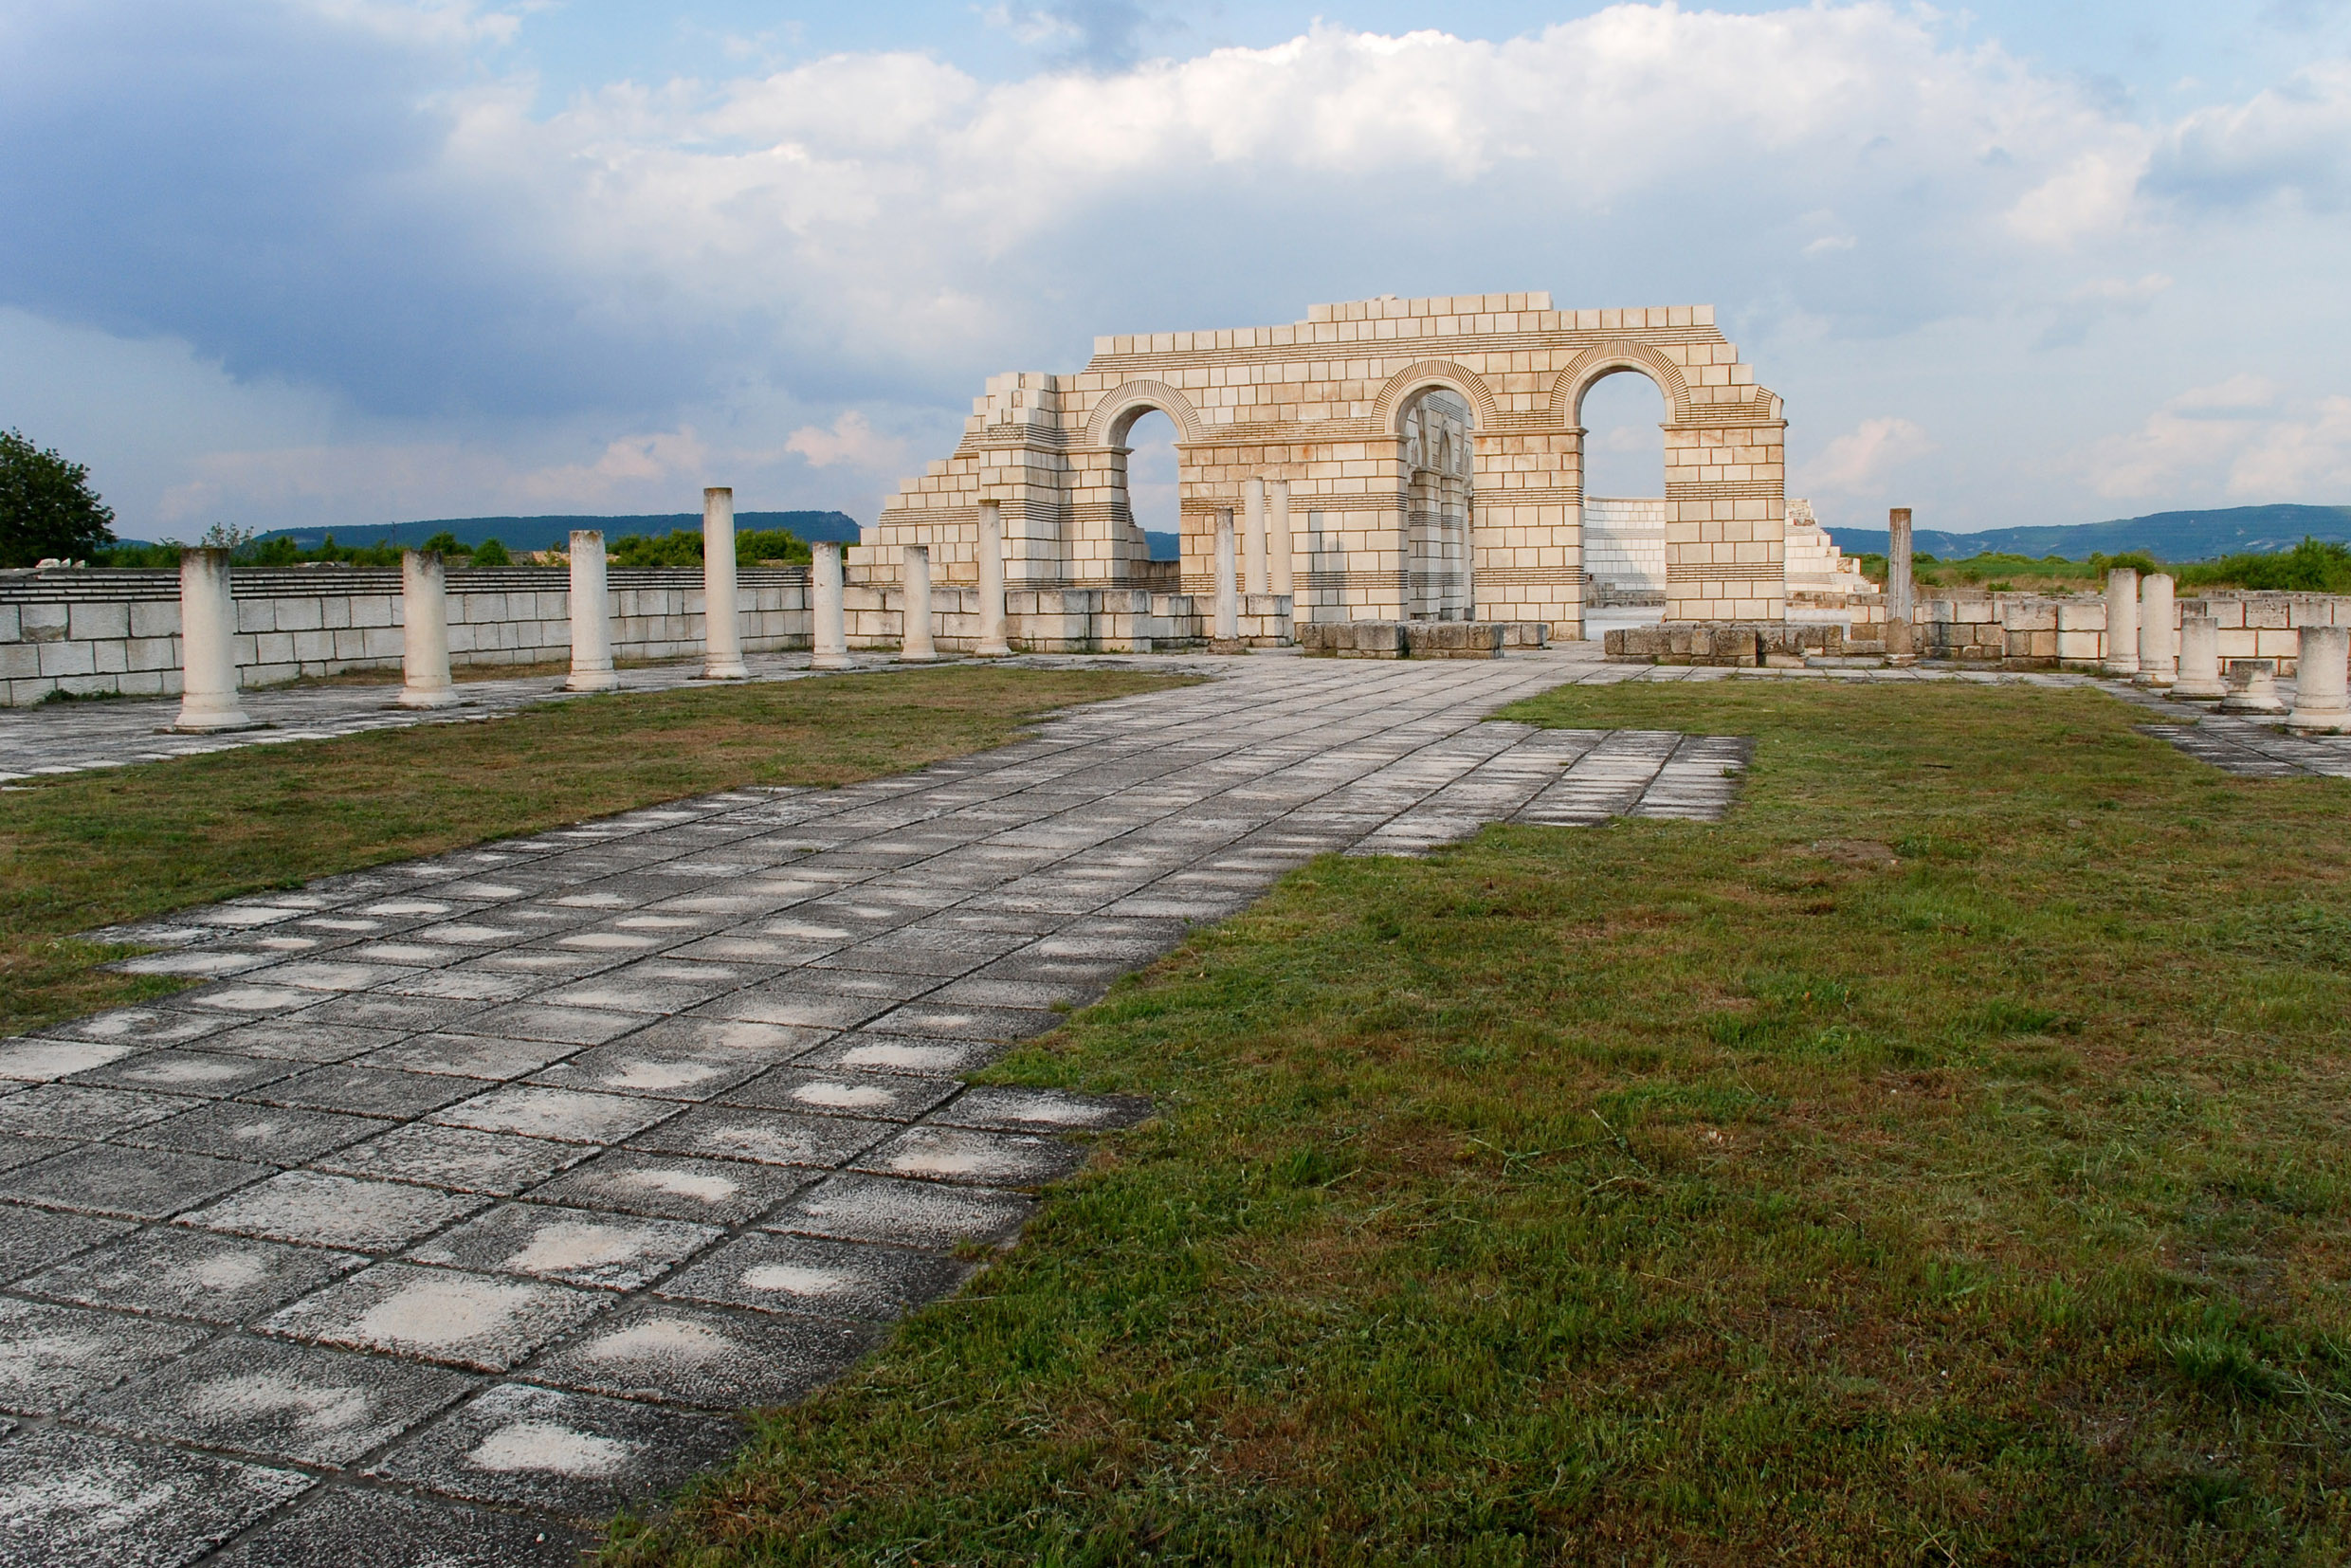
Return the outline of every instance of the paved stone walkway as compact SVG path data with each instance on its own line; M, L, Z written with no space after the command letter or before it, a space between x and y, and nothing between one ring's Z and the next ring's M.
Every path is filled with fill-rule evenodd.
M1129 1123L1148 1107L1122 1101L964 1084L963 1077L1320 852L1417 852L1499 819L1582 825L1616 814L1712 818L1734 797L1745 743L1662 733L1540 731L1479 720L1498 704L1574 678L1621 678L1569 655L1475 663L1223 661L1224 680L1073 710L1014 746L846 790L727 793L204 909L110 934L160 948L121 967L204 980L173 997L0 1042L0 1564L495 1565L568 1562L617 1503L649 1503L738 1446L737 1409L796 1399L853 1364L904 1311L962 1283L968 1244L1011 1244L1043 1186L1087 1158L1082 1135Z

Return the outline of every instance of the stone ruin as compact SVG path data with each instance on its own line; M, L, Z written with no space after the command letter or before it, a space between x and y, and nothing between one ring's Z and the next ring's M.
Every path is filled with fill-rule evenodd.
M1016 372L991 378L955 451L902 485L847 560L849 611L886 614L911 546L924 549L945 614L941 644L955 645L957 595L983 583L983 539L998 540L1013 642L1038 649L1142 647L1176 642L1296 643L1303 627L1340 623L1494 623L1554 639L1582 638L1594 561L1587 555L1581 408L1591 386L1615 373L1646 374L1665 398L1666 496L1644 503L1652 536L1637 551L1668 621L1778 623L1787 617L1782 400L1758 384L1705 306L1562 310L1536 293L1372 300L1317 306L1289 325L1102 337L1079 373ZM1126 479L1129 430L1149 410L1164 412L1177 428L1180 559L1156 563L1129 508ZM1211 626L1221 554L1233 579L1232 627Z

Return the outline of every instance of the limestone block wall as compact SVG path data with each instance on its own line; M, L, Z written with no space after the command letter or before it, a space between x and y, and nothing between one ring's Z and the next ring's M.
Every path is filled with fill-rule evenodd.
M1669 618L1781 619L1784 610L1784 421L1781 401L1758 384L1705 306L1567 310L1540 293L1357 301L1311 307L1304 319L1282 325L1103 337L1079 373L1016 372L990 379L954 452L904 482L848 562L857 581L895 583L902 544L929 544L936 581L975 582L978 507L993 501L1004 519L1008 582L1017 588L1132 588L1145 546L1125 507L1126 434L1145 410L1165 411L1177 427L1182 587L1206 586L1219 515L1243 516L1248 481L1287 483L1290 549L1271 586L1291 591L1299 621L1431 617L1544 621L1554 638L1580 637L1585 583L1580 406L1587 389L1610 374L1641 373L1657 384L1667 403L1667 613ZM1470 460L1456 490L1437 484L1449 471L1431 452L1431 394L1459 406ZM1464 516L1458 566L1445 526L1456 505Z
M180 688L178 578L176 572L82 570L0 573L0 705L26 705L60 690L75 695L175 696ZM324 567L231 572L238 619L236 652L242 684L262 686L301 677L399 666L404 647L399 571ZM451 663L460 666L561 662L570 658L568 574L559 568L455 570L449 574L448 615ZM700 572L615 570L611 573L613 650L623 659L690 657L702 651L702 580ZM807 647L811 633L804 568L743 569L738 574L744 647L760 652Z
M2023 665L2095 667L2106 658L2106 606L2103 594L1997 593L1985 591L1944 591L1920 598L1914 616L1921 656ZM2351 626L2351 595L2227 591L2177 599L2176 615L2207 614L2219 621L2219 657L2276 659L2281 674L2292 674L2303 626Z
M1582 504L1584 568L1594 603L1664 603L1667 585L1668 503L1664 498L1585 498Z

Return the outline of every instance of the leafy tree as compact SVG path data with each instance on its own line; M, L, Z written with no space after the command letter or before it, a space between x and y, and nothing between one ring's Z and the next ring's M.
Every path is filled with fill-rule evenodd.
M86 465L71 463L55 450L38 448L18 430L0 431L0 567L27 567L47 557L85 558L111 542L114 514L89 486Z
M453 556L465 553L465 549L449 531L444 530L428 538L421 547L425 551L441 553L445 556Z
M508 552L500 540L493 538L484 539L473 549L471 556L471 565L478 567L501 567L513 565L512 559Z

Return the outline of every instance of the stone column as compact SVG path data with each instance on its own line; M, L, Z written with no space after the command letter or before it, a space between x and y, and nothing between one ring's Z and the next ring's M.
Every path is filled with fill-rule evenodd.
M2305 626L2299 630L2295 703L2286 721L2287 728L2302 733L2340 733L2351 726L2351 628L2333 626Z
M576 691L608 690L620 684L613 665L604 538L600 531L573 531L570 536L570 586L569 604L572 644L572 669L565 687Z
M1233 515L1230 508L1218 510L1214 546L1214 616L1213 640L1220 645L1237 645L1240 636Z
M2216 617L2192 614L2181 617L2178 679L2169 690L2175 699L2215 701L2226 696L2227 688L2221 675L2218 654L2218 622Z
M704 492L703 542L705 591L705 665L702 678L712 680L743 680L750 676L742 658L738 601L733 498L731 487L706 487Z
M1269 593L1266 508L1266 485L1262 478L1251 477L1244 483L1244 515L1243 548L1246 592L1260 594Z
M899 655L900 662L924 663L937 661L932 626L931 561L927 545L905 545L903 549L902 650Z
M812 630L811 668L836 669L853 667L846 647L845 593L841 543L829 541L813 543L810 584Z
M2138 631L2139 665L2134 684L2165 688L2174 683L2177 669L2175 578L2163 574L2150 574L2141 580Z
M1001 657L1011 654L1006 629L1006 594L1001 510L999 502L984 501L979 504L978 541L979 592L977 657Z
M1908 508L1891 508L1889 514L1886 611L1887 619L1886 650L1888 658L1909 658L1915 656L1913 546L1912 511Z
M1268 541L1271 593L1283 595L1294 594L1293 545L1290 506L1290 488L1288 480L1273 480L1267 484Z
M183 702L173 727L185 731L219 731L255 728L255 723L241 707L235 649L236 613L229 577L229 551L217 548L190 548L181 556L181 633L183 659Z
M2138 574L2134 568L2113 568L2109 573L2106 589L2107 609L2104 670L2110 676L2136 676L2139 668L2139 618Z
M432 708L453 705L458 700L450 676L445 561L438 551L405 550L402 556L404 646L404 686L396 701L401 707Z

